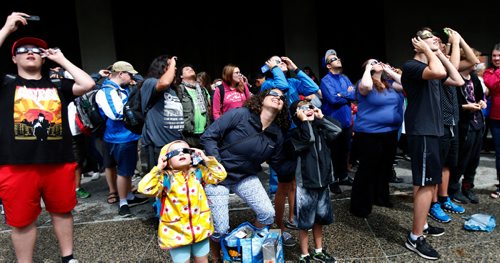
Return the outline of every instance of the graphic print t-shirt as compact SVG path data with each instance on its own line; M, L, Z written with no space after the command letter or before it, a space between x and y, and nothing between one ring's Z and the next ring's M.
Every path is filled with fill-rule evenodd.
M19 77L1 85L0 93L0 164L60 163L74 161L72 150L71 135L68 122L67 111L68 103L73 99L72 90L73 80L62 80L60 90L49 79L33 80L24 79ZM4 79L3 74L0 78Z

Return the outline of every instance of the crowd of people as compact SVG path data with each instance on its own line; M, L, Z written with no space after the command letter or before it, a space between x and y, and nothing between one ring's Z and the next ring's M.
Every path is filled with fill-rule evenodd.
M78 199L91 196L79 184L89 158L96 160L95 172L104 171L109 192L106 202L117 207L119 217L132 217L131 207L147 203L150 196L160 200L158 238L160 247L169 251L174 262L208 262L210 256L214 262L221 262L221 239L230 232L229 195L234 193L247 203L256 216L254 224L258 229L275 224L282 230L283 246L296 246L291 230L298 230L300 253L299 262L337 262L322 246L323 226L335 222L330 194L341 194L340 184L352 186L350 212L355 217L368 218L374 205L392 208L389 183L394 181L393 165L398 145L404 133L411 162L413 192L413 225L407 236L405 246L423 258L438 259L440 254L424 239L426 235L441 236L446 229L428 224L427 216L442 224L452 220L446 213L464 213L463 202L479 203L474 191L474 177L478 166L486 119L483 114L489 94L491 131L495 142L497 175L500 179L500 43L493 47L491 64L480 77L477 73L478 56L457 31L446 27L447 39L441 39L429 28L421 28L411 40L415 53L400 69L373 57L362 63L362 78L353 83L343 71L342 60L334 49L327 50L322 61L327 73L319 80L309 67L299 68L290 57L273 55L266 62L262 74L256 73L249 79L233 64L225 65L219 78L213 80L204 72L197 72L191 64L178 65L176 56L164 54L154 59L144 77L127 61L117 61L91 76L65 58L61 49L52 48L42 39L31 37L20 38L12 44L11 52L17 75L4 74L0 94L1 133L0 168L0 198L4 206L7 224L12 227L12 242L18 262L30 262L33 257L36 235L35 221L41 211L41 198L50 214L59 245L62 263L78 262L73 256L73 211ZM102 133L85 136L76 127L74 99L92 90L97 90L95 100L106 123ZM139 89L145 122L140 135L124 126L124 109L133 89ZM8 16L0 32L0 47L8 36L27 24L28 14L15 12ZM258 176L264 162L268 163L271 189L266 190ZM147 172L135 190L131 181L139 163L144 164ZM61 66L48 75L41 72L45 60L50 60ZM348 176L351 163L359 164L354 177ZM314 249L309 249L308 230L312 230ZM499 184L490 197L500 198ZM284 217L286 200L289 205L289 213Z

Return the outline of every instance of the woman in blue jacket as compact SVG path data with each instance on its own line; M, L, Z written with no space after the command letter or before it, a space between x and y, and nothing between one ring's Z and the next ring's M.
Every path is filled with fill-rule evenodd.
M275 212L272 204L264 188L256 174L262 170L261 165L265 161L280 174L293 173L293 167L284 163L282 156L283 133L288 130L290 123L287 104L282 91L275 88L260 93L246 101L245 106L227 112L214 122L204 133L201 138L201 142L207 154L216 158L225 168L228 174L226 180L217 185L207 185L205 189L213 216L215 232L211 237L212 241L211 248L214 262L219 262L220 250L219 239L229 231L229 194L230 190L236 194L249 205L256 214L255 226L259 228L274 223Z

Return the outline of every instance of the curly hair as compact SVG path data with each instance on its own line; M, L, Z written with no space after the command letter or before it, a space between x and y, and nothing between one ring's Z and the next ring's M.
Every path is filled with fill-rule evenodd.
M270 88L255 95L250 97L249 99L245 101L244 106L250 110L250 111L255 113L259 115L262 111L262 107L265 97L269 95L270 91L274 88ZM289 113L288 104L286 100L284 100L282 110L278 114L274 121L283 131L287 131L290 126L290 118Z
M168 61L171 57L170 55L165 54L157 57L152 61L148 69L148 71L144 79L144 80L148 78L155 78L159 79L165 72L168 66ZM141 88L144 81L142 81L136 86L140 89Z

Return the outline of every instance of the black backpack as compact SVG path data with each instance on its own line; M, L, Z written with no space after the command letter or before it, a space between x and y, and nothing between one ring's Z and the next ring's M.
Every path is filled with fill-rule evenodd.
M100 89L94 89L74 99L74 102L76 109L77 114L75 120L78 127L82 133L89 136L93 134L101 135L104 131L106 124L107 118L102 116L95 98L97 93Z
M142 130L145 122L145 113L150 109L148 108L145 109L144 113L142 112L141 99L141 93L139 88L135 87L131 88L131 92L129 94L127 103L124 105L123 114L123 120L126 128L132 132L139 135L142 134Z

